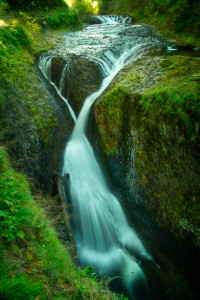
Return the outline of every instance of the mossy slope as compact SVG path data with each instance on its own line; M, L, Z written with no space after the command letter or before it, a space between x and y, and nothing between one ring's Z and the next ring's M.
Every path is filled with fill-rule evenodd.
M24 13L18 13L16 18L5 15L6 26L0 27L0 72L1 70L0 83L0 143L6 145L14 166L25 173L33 179L33 185L43 184L48 185L46 189L51 189L53 184L51 177L51 172L58 167L58 162L62 160L62 151L67 138L66 135L70 134L73 124L68 114L64 110L63 105L39 77L37 62L35 58L40 52L54 47L59 44L62 40L59 34L50 32L43 33L42 28L34 18ZM59 148L57 152L57 156L53 155L56 147ZM63 127L67 128L69 132L63 131ZM47 181L44 180L48 177Z
M110 292L106 291L102 285L96 281L92 275L92 269L87 269L81 270L75 267L71 259L67 249L58 239L55 230L51 227L44 210L34 200L30 192L28 183L21 175L13 171L9 164L5 150L0 148L0 228L1 235L0 240L0 298L9 300L14 299L114 299L114 297Z

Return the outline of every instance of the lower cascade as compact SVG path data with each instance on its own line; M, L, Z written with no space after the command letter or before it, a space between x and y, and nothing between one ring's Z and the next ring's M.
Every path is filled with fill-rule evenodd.
M59 51L65 56L71 53L81 54L85 53L94 59L100 68L104 79L98 91L92 94L85 99L84 104L77 120L67 100L62 95L65 73L69 69L66 65L63 70L59 86L57 86L52 82L57 91L68 105L75 121L75 126L70 139L67 143L64 155L63 175L68 173L70 174L68 179L63 176L64 183L67 180L66 189L67 201L72 205L73 211L73 215L72 228L80 262L82 266L92 265L97 272L107 276L121 278L120 284L127 295L132 299L149 299L151 298L146 277L140 266L140 262L144 260L154 260L146 250L135 232L128 224L121 206L118 200L109 189L100 167L97 162L92 148L85 134L87 125L88 116L92 105L95 101L103 92L121 68L128 62L135 59L149 51L154 44L161 48L161 44L157 39L150 40L146 37L136 37L135 31L139 32L141 26L128 24L120 18L113 19L113 17L98 17L103 23L89 26L80 32L67 34L65 48L52 51L41 56L38 65L48 80L51 81L51 57L56 56ZM118 19L122 23L116 23Z

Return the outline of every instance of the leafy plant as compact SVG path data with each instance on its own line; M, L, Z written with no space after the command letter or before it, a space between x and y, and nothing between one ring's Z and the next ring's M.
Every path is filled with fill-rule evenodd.
M119 298L119 300L128 300L128 298L123 295L125 294L121 294Z
M47 17L46 20L49 27L53 29L70 26L74 25L78 25L80 23L78 17L79 16L75 13L70 12L66 12L64 13L60 13L56 15L51 17Z
M94 9L92 5L92 1L90 0L76 0L73 2L72 9L73 10L79 14L80 16L85 15L89 15L94 14Z

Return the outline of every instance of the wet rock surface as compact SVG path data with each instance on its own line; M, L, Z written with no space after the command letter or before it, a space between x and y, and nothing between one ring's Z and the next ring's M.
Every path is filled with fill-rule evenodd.
M94 60L89 59L85 56L78 56L74 54L67 54L66 57L63 53L63 56L54 56L52 60L51 67L51 79L56 85L56 86L62 90L62 94L68 101L72 107L75 113L78 114L81 108L86 97L98 90L101 84L102 80L102 74L98 66ZM63 86L61 87L61 83Z
M38 70L38 74L40 77L42 86L45 88L46 92L49 96L49 104L53 111L53 115L56 121L56 125L53 131L52 130L52 135L51 139L48 143L43 149L45 165L42 169L42 176L41 178L42 188L49 192L56 192L55 180L54 179L54 174L61 174L62 172L63 161L64 151L66 144L66 142L69 138L73 129L74 125L74 121L73 121L66 105L56 92L53 86L50 85L48 81L44 78L39 69Z

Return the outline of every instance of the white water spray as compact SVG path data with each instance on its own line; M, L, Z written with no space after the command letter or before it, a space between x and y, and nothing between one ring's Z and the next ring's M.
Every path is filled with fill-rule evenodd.
M111 16L102 16L98 15L100 16L96 16L100 21L101 23L106 24L110 24L108 25L114 24L112 25L121 24L129 24L133 21L132 20L130 17L126 16L125 17L123 16L117 16L119 15Z

